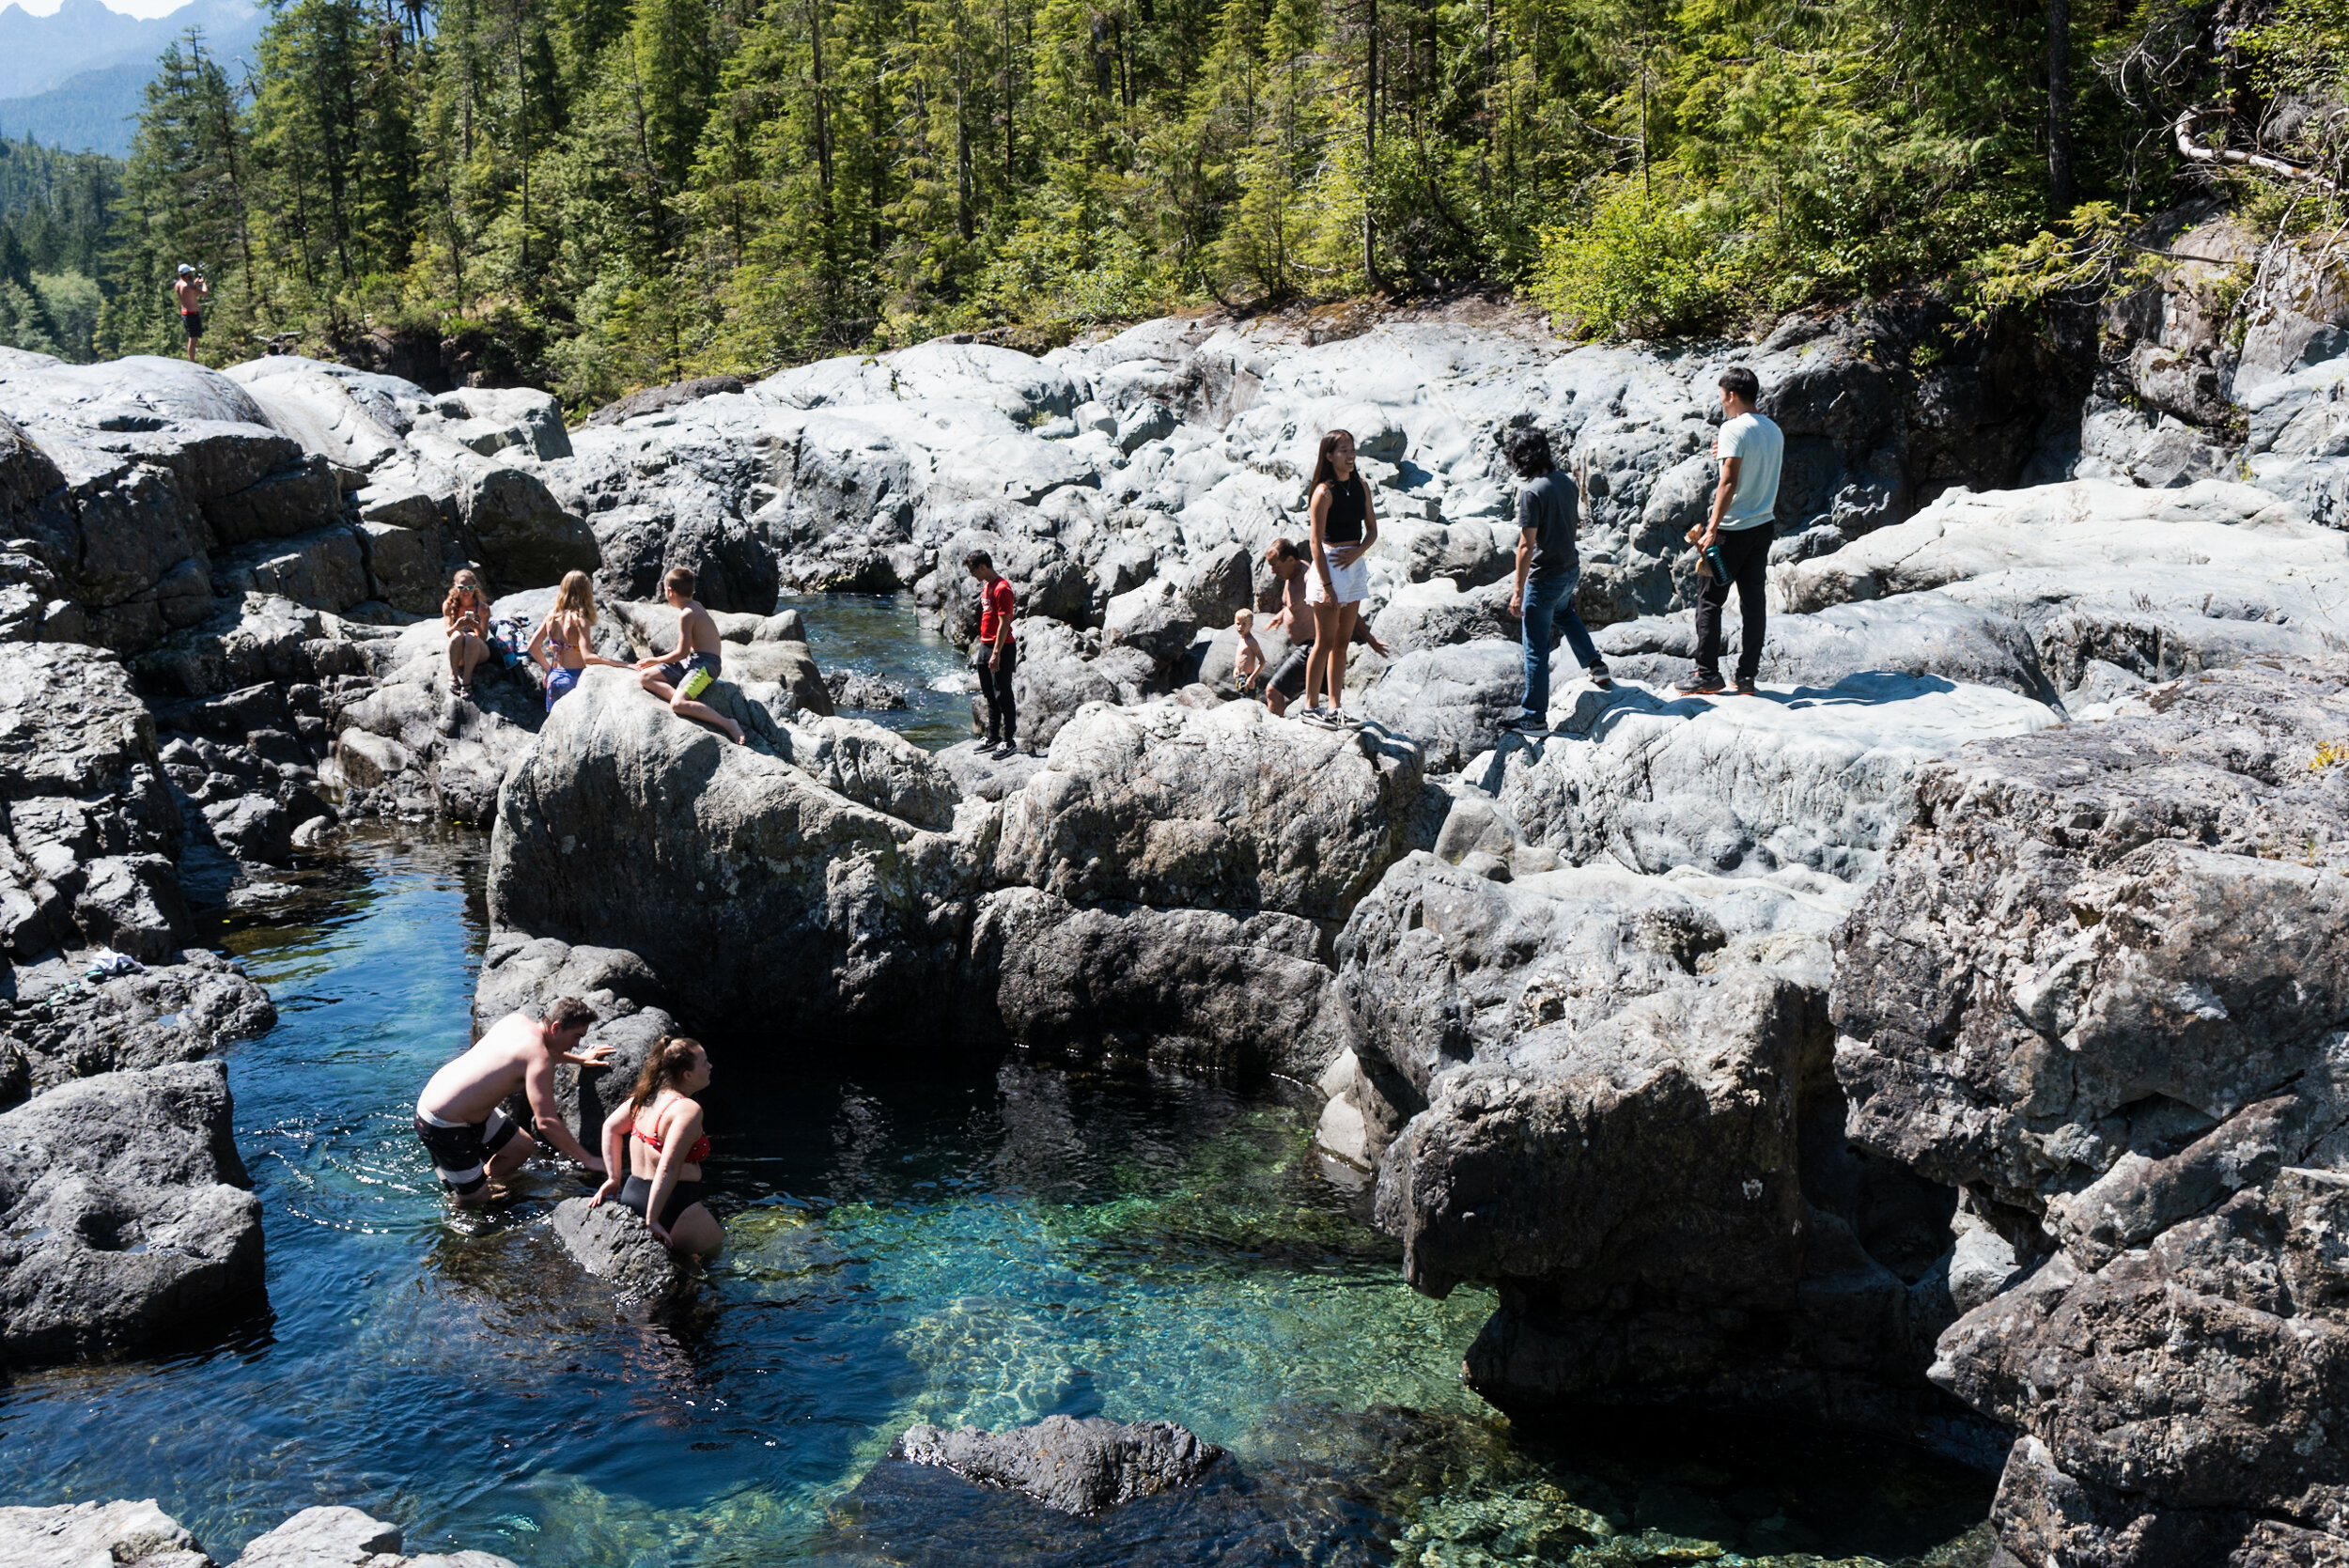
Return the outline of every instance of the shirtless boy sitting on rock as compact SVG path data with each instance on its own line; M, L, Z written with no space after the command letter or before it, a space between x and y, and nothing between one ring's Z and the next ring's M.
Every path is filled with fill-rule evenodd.
M698 580L691 568L672 567L664 578L664 598L678 613L678 630L674 651L637 661L643 688L662 700L679 716L719 728L739 745L746 742L743 729L724 713L696 699L713 685L721 673L721 634L713 618L692 596Z
M605 1172L601 1157L583 1147L564 1122L554 1099L554 1068L558 1062L599 1066L608 1063L612 1048L603 1045L583 1053L577 1049L597 1015L584 1002L566 996L551 1003L540 1019L518 1010L499 1021L472 1048L436 1071L417 1101L415 1128L447 1193L468 1206L487 1200L488 1186L521 1167L537 1145L501 1108L518 1086L524 1089L537 1132L572 1161L599 1173Z

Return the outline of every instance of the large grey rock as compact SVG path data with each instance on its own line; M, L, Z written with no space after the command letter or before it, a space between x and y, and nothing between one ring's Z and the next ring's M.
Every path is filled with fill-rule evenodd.
M682 1263L654 1236L648 1225L632 1211L613 1201L591 1208L585 1197L568 1198L557 1205L551 1223L580 1265L606 1283L630 1307L645 1309L671 1306L692 1293L695 1277L690 1264Z
M121 1069L144 1068L203 1058L238 1040L256 1036L273 1025L277 1016L268 994L231 964L208 952L189 950L184 962L96 982L70 979L71 966L61 959L40 968L56 972L57 984L44 987L32 983L38 971L20 970L15 976L14 996L0 1001L0 1038L19 1055L13 1080L0 1080L0 1103L11 1103L72 1079Z
M214 1568L193 1536L149 1499L139 1501L85 1502L61 1506L0 1508L0 1568Z
M2349 1457L2328 1428L2349 1329L2335 1283L2348 1106L2338 1056L2349 1003L2341 987L2343 773L2336 753L2349 718L2349 671L2337 660L2203 674L2123 701L2110 721L1973 747L1920 773L1921 815L1839 937L1833 1017L1855 1138L1937 1180L1963 1185L2037 1269L1961 1318L1941 1339L1934 1379L2020 1434L1996 1514L2007 1549L2120 1563L2171 1560L2166 1543L2196 1530L2232 1550L2257 1516L2310 1536L2338 1530L2337 1498L2349 1497Z
M264 1301L260 1212L234 1144L230 1097L220 1063L199 1063L100 1075L62 1085L0 1118L0 1353L17 1364L122 1354L226 1326Z
M1495 747L1505 726L1519 713L1525 693L1522 644L1489 640L1411 651L1390 664L1358 699L1361 715L1418 745L1431 769L1453 770ZM1567 695L1579 674L1569 660L1552 662L1553 692Z
M1952 493L1912 519L1831 554L1788 567L1775 579L1785 608L1804 613L1872 600L1897 602L1933 591L2016 627L2036 649L2040 672L2056 691L2074 689L2092 661L2103 661L2151 680L2256 659L2326 653L2349 631L2349 570L2337 532L2304 521L2296 506L2251 486L2208 482L2175 490L2152 491L2087 480L1996 494Z
M1165 690L1157 664L1150 656L1133 647L1100 647L1096 637L1052 620L1026 617L1014 622L1020 653L1013 679L1019 742L1034 751L1049 747L1069 721L1089 703L1133 706ZM981 698L972 695L974 725L981 723Z
M1501 1304L1466 1356L1469 1383L1504 1410L1530 1419L1593 1405L1731 1406L1902 1431L1928 1419L1918 1375L1949 1307L1936 1255L1948 1248L1948 1202L1887 1163L1869 1164L1843 1150L1821 987L1795 976L1735 965L1634 1000L1595 1025L1541 1024L1446 1078L1438 1099L1406 1126L1380 1166L1378 1222L1405 1239L1407 1278L1439 1296L1462 1278L1498 1281Z
M1345 1048L1346 1027L1317 927L1294 915L1112 904L1081 908L1033 888L991 893L980 902L972 935L972 980L961 988L964 1006L989 1009L1008 1038L1034 1055L1084 1064L1172 1064L1247 1079L1276 1073L1304 1083L1315 1079Z
M977 1483L1018 1490L1063 1513L1087 1514L1197 1481L1223 1452L1175 1423L1157 1421L1120 1424L1099 1418L1078 1419L1055 1414L1034 1425L991 1435L971 1427L952 1431L926 1424L911 1426L892 1445L891 1459L948 1468Z
M532 671L485 666L477 673L469 696L458 698L449 691L445 638L437 619L410 626L379 657L388 667L370 691L344 704L339 715L344 726L334 742L334 779L349 789L381 792L385 800L474 825L487 822L494 810L497 789L512 760L528 747L544 716L543 694Z
M1422 821L1422 764L1417 749L1370 732L1331 732L1270 718L1259 705L1239 703L1203 711L1171 705L1083 710L1056 737L1044 769L1005 800L992 876L1081 903L1120 900L1155 905L1276 911L1318 920L1342 920L1385 868L1435 826Z
M810 716L795 719L790 727L790 760L818 783L850 800L921 828L950 831L961 792L952 772L928 752L880 725L862 720Z
M231 1568L516 1568L508 1560L485 1552L465 1550L445 1554L402 1555L403 1536L399 1529L352 1507L329 1505L304 1509L275 1529L253 1540Z
M153 724L119 660L99 650L70 644L0 644L0 823L8 833L0 847L0 928L13 955L23 959L54 944L111 945L149 962L168 961L188 942L193 929L168 861L184 825L159 765Z
M591 670L575 693L556 706L532 748L506 773L492 837L490 904L498 929L637 952L658 974L700 976L694 990L670 999L692 1020L758 1009L786 991L806 1021L838 1017L929 1032L968 914L973 852L958 836L925 831L837 793L762 743L743 748L672 714L619 672Z

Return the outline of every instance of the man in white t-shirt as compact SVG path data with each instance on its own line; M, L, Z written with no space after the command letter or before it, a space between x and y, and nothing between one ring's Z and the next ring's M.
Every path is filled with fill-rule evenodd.
M1722 467L1708 522L1686 536L1699 550L1703 584L1695 613L1697 644L1694 672L1675 688L1685 695L1715 695L1726 691L1719 668L1722 613L1733 582L1738 593L1743 626L1735 690L1740 695L1754 695L1766 623L1766 581L1785 441L1779 426L1755 411L1761 390L1756 375L1748 367L1732 365L1719 381L1724 418L1715 450Z

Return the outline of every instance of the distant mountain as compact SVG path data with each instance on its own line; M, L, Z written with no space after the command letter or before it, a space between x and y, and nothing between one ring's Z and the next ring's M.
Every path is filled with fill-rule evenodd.
M126 155L157 55L191 26L201 26L207 52L227 58L251 54L269 14L240 0L195 0L164 17L146 21L116 13L96 0L65 0L55 14L37 18L13 4L0 9L0 133L17 137L30 135L46 146Z
M95 150L117 157L127 156L135 128L135 116L143 105L143 87L154 73L152 64L124 64L77 75L59 87L41 94L0 101L0 133L16 139L27 136L46 146L75 151Z

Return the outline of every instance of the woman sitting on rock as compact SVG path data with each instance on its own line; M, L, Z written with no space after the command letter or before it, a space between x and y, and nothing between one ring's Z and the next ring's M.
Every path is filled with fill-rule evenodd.
M443 617L451 675L451 692L458 696L468 696L473 673L490 657L488 636L491 611L475 574L468 568L456 572L452 587L443 603Z
M613 1197L646 1220L655 1237L674 1250L707 1256L723 1248L723 1231L702 1201L702 1165L710 1149L703 1128L703 1110L693 1096L708 1086L712 1077L707 1051L692 1039L664 1036L648 1055L629 1100L617 1108L604 1124L602 1144L609 1179L590 1202L591 1208Z
M594 664L632 670L633 664L593 653L589 644L597 617L591 580L583 570L572 570L565 576L557 591L553 608L533 635L526 652L544 671L545 706L549 712L557 701L574 690L585 666Z

